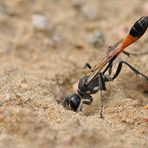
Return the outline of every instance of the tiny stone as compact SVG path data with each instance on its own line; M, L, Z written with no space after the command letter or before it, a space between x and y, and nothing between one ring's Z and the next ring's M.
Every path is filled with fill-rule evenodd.
M6 94L5 97L5 101L9 101L11 99L11 95L10 94Z
M95 7L91 5L84 5L81 10L82 13L85 18L92 21L93 20L97 20L99 17L99 13L98 8Z
M61 37L57 34L53 34L52 39L55 43L61 43L62 41Z
M72 0L73 7L77 9L80 9L82 7L83 3L83 1L81 0Z
M32 23L35 28L41 30L48 30L49 29L49 25L48 21L46 17L42 15L36 15L38 14L32 16Z
M21 83L21 88L24 90L29 90L30 88L30 87L27 83L23 83L22 85Z
M104 34L101 32L97 32L90 34L87 39L87 41L93 45L93 46L98 47L102 46L104 44L105 40Z

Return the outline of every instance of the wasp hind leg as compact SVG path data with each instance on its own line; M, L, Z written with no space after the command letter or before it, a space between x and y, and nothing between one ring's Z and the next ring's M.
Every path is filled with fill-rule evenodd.
M120 61L118 66L116 72L112 78L112 80L116 79L118 75L119 75L122 69L122 65L125 64L137 75L141 75L143 77L148 81L148 77L140 72L135 68L128 63L124 61Z
M117 77L120 73L122 69L123 64L127 65L136 75L140 75L146 79L148 82L148 77L140 72L135 68L128 63L124 61L120 61L116 71L114 75L112 76L114 77L106 76L108 75L103 75L104 77L104 81L107 82L112 81L117 78Z

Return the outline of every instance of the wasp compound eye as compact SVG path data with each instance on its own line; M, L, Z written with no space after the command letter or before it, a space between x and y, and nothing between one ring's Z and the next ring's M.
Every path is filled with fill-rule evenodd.
M62 104L63 104L64 108L65 108L69 110L77 111L78 108L80 104L81 100L82 99L78 96L80 95L74 94L66 96Z

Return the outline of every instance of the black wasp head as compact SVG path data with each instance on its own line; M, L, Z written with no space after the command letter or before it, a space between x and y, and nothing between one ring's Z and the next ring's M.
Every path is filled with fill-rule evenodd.
M78 108L80 104L81 100L81 99L78 94L75 93L67 96L66 96L62 104L64 107L65 108L69 110L77 111Z

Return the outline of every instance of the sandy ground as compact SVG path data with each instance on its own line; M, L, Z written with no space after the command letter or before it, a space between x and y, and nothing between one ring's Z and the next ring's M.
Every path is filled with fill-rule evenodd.
M86 62L94 64L99 57L104 53L108 46L125 37L129 29L137 19L144 15L148 15L148 3L143 0L137 0L129 2L128 0L121 1L115 0L110 1L96 0L29 0L0 0L0 148L28 148L32 147L37 148L74 148L78 147L87 148L93 147L108 148L144 148L148 147L148 111L142 107L148 103L148 83L141 77L136 76L125 66L120 76L113 82L107 84L107 91L103 93L104 101L104 119L99 119L99 101L98 94L94 95L94 100L91 106L84 106L83 112L77 113L64 109L58 102L62 100L58 99L64 94L69 94L73 92L73 86L82 76L81 70ZM124 59L136 67L142 72L148 75L148 55L129 58L122 54L120 58ZM147 51L148 46L147 33L138 42L128 48L127 51L138 52ZM103 32L105 41L95 47L88 40L89 35L95 32ZM33 21L39 15L44 16L45 25L41 26Z

